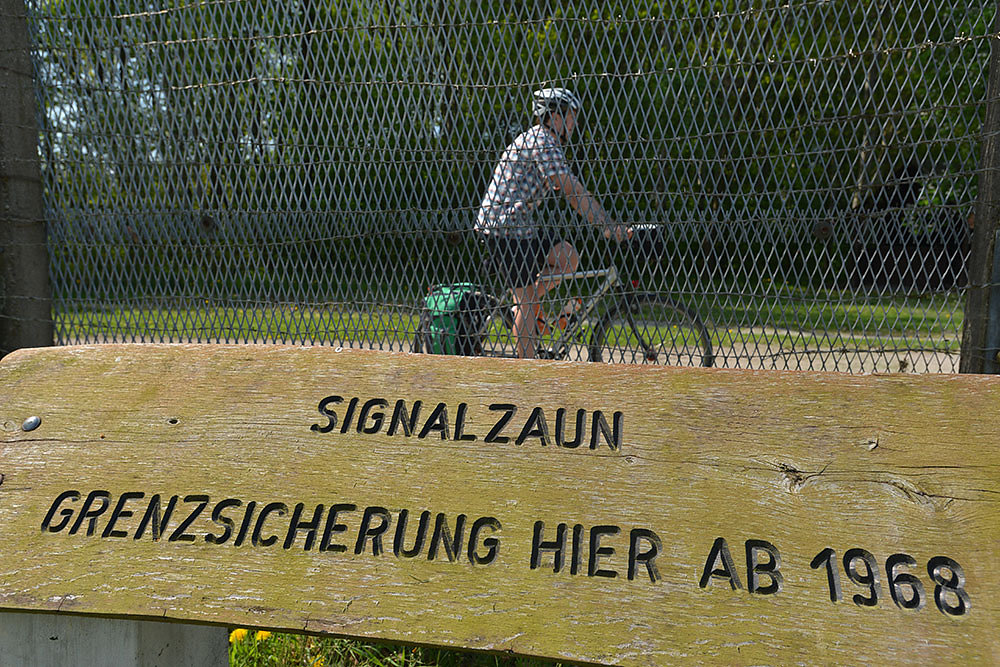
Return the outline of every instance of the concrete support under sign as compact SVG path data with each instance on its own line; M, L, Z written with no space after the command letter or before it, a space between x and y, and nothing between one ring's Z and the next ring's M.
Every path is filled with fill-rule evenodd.
M0 663L6 667L64 667L68 665L113 665L117 667L221 667L228 664L227 631L224 627L204 626L156 621L142 621L44 613L0 613L0 645L2 652Z

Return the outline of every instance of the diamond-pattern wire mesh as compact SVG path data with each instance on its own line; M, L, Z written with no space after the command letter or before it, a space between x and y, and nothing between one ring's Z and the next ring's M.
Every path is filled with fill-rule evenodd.
M283 342L410 350L426 290L434 284L483 280L483 249L471 226L502 148L530 124L530 91L549 85L572 87L586 107L566 150L578 177L618 221L663 226L662 252L635 258L588 226L555 194L537 214L580 251L582 268L618 267L642 288L684 303L706 322L720 367L956 372L989 52L995 2L950 0L751 2L347 2L210 0L159 5L91 0L29 0L58 342L161 341Z

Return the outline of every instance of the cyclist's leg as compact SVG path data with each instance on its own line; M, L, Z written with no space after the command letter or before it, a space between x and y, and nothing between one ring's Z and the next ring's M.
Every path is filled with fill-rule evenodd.
M535 335L536 313L538 300L535 290L536 277L543 266L549 246L535 237L499 236L491 236L487 244L490 266L503 287L510 290L514 301L514 321L512 333L516 341L516 353L518 357L525 358L533 357L537 343Z
M535 283L518 288L511 288L514 303L513 334L516 340L516 353L518 358L534 358L538 340L537 339L538 298Z
M517 341L516 355L521 358L533 358L539 341L537 325L541 312L540 300L545 293L559 284L559 279L544 279L548 276L575 271L579 263L579 254L571 244L556 238L547 230L539 230L535 237L499 237L491 240L490 251L492 265L512 293L514 304L514 323L512 333Z
M534 255L531 274L538 277L533 283L513 290L515 304L514 323L514 333L518 341L518 356L522 358L534 358L540 335L537 324L545 318L541 306L541 300L545 293L554 288L560 283L561 279L548 277L575 271L579 264L579 254L571 244L555 237L552 233L540 231L537 245L532 251ZM532 261L532 257L525 257L527 261Z
M564 264L568 255L564 249L555 250L559 242L549 230L542 228L537 230L534 236L524 240L520 248L521 253L517 260L518 268L516 272L519 280L513 283L512 292L515 304L513 333L517 341L517 357L522 358L533 358L543 333L538 326L544 315L541 308L541 297L547 289L539 276L545 274L558 273L558 267Z
M547 292L561 284L561 278L546 278L549 276L575 272L579 265L579 253L568 241L557 240L547 252L544 265L539 273L539 277L536 283L538 299L543 297Z

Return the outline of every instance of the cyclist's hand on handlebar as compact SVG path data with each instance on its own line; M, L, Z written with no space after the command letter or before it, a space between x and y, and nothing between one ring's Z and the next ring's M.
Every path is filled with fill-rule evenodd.
M615 222L617 223L609 224L604 228L604 236L608 239L613 239L619 243L625 240L631 239L633 232L632 227Z

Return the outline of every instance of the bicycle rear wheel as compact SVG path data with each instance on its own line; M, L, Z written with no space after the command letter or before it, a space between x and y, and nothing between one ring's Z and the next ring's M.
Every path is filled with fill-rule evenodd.
M714 355L709 332L695 312L686 306L666 297L654 294L636 294L624 297L616 307L600 320L594 330L589 349L589 359L593 362L681 366L700 366L709 367L714 364Z
M508 307L499 306L494 308L486 323L480 343L482 356L517 358L517 340L513 333L513 316Z
M421 310L412 345L412 351L415 353L421 353L426 350L430 350L430 318L429 313L425 310Z

